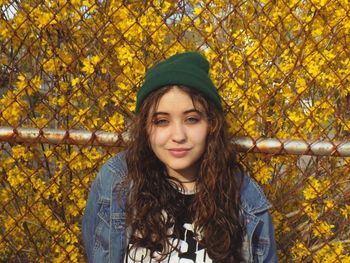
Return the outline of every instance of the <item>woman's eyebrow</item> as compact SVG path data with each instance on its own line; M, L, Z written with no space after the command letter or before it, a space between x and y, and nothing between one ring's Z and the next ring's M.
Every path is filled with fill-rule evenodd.
M203 112L197 109L193 108L194 109L189 109L183 112L183 114L194 113L203 114ZM166 112L158 111L160 112L155 112L153 113L153 117L160 115L170 115L170 113Z
M194 112L197 113L201 114L203 113L199 110L194 108L192 109L191 109L184 111L185 114Z
M155 112L154 111L153 116L162 115L169 115L169 113L165 112Z

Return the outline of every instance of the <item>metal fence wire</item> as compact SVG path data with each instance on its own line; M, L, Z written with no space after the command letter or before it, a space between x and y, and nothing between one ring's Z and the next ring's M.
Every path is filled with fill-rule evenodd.
M224 106L229 128L240 151L242 161L262 187L271 202L280 262L350 262L350 171L349 150L350 128L349 114L350 100L350 5L348 0L250 0L246 1L218 0L151 0L0 0L0 167L0 262L85 262L80 232L81 219L90 185L100 167L109 157L123 149L127 142L128 125L133 115L135 104L135 93L142 82L146 70L155 63L175 53L187 50L197 50L206 56L211 64L211 76L224 100Z

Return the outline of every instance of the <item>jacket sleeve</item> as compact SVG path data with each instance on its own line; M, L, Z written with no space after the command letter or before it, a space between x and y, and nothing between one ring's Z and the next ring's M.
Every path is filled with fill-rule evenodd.
M82 235L86 253L88 262L104 262L101 258L106 255L101 249L102 242L109 242L109 236L105 232L101 232L106 229L101 227L101 215L106 216L108 221L110 218L110 213L113 187L124 178L127 172L125 158L125 154L121 152L107 161L102 167L92 184L88 197L82 221ZM108 200L108 215L103 213L99 216L100 211L106 203ZM96 244L100 244L97 247ZM108 254L111 251L107 251ZM99 254L100 251L103 254Z
M97 217L98 202L99 198L100 182L98 175L93 182L89 193L88 198L83 217L82 224L82 235L88 262L92 262L94 242Z
M272 218L270 213L267 209L266 211L261 213L257 215L262 223L258 225L256 230L255 232L256 238L260 239L261 236L262 238L263 239L268 240L266 248L262 256L262 262L271 263L273 263L278 262L276 245L275 236Z

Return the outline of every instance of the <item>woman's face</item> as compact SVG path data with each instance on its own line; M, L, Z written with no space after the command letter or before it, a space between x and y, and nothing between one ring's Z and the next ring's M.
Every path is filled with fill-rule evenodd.
M150 112L148 128L149 141L152 149L155 154L165 165L169 175L181 180L192 179L197 176L199 165L199 161L205 150L206 146L206 140L208 132L208 122L206 113L202 105L194 105L190 95L178 88L172 88L160 98L159 102L156 108Z

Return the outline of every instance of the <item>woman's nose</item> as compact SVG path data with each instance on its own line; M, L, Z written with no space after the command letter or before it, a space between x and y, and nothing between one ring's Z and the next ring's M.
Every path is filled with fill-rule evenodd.
M172 140L175 142L180 143L185 142L187 138L186 134L186 130L183 124L179 123L177 123L173 125L172 130Z

